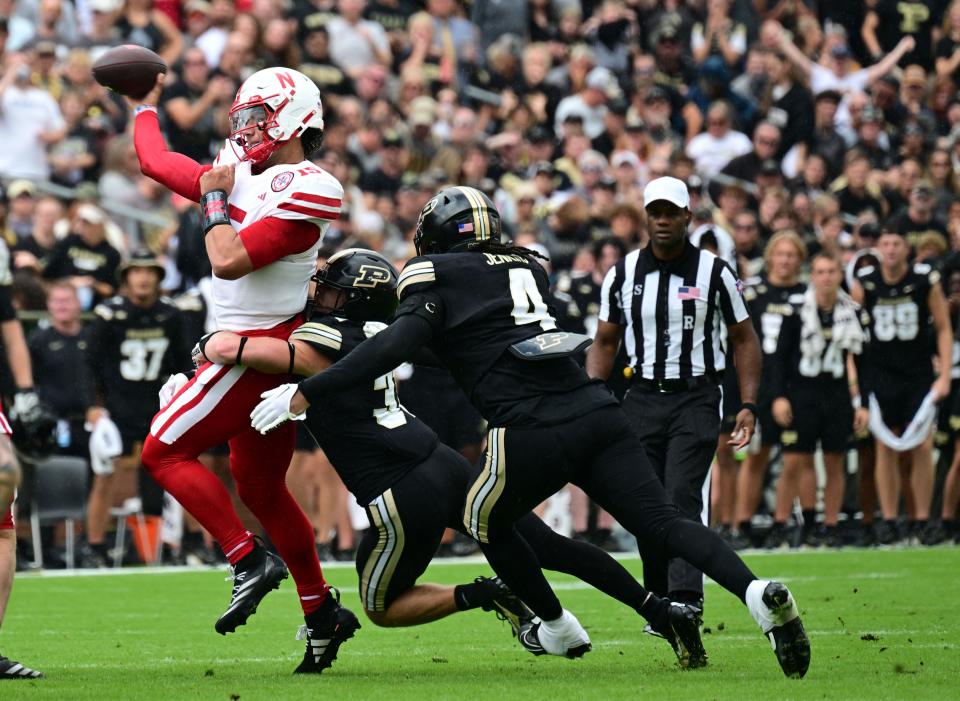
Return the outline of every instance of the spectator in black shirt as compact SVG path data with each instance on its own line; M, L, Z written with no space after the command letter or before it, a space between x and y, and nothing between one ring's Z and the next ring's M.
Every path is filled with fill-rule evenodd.
M50 286L47 297L47 307L50 323L49 327L35 329L29 338L28 345L34 370L35 387L39 396L68 431L58 431L61 451L65 454L86 458L87 432L83 425L88 419L88 410L95 405L95 392L88 359L89 331L80 320L80 303L75 289L69 282L56 282Z
M922 237L930 232L941 236L945 245L949 247L950 238L945 224L934 217L934 206L935 202L933 189L929 182L921 181L911 191L907 208L895 214L887 224L887 228L903 235L909 245L915 248Z
M34 271L39 275L42 271L51 252L56 244L55 227L62 218L64 213L63 207L57 199L49 196L39 198L35 207L32 232L29 236L19 237L11 248L12 254L12 267L14 271L25 268Z
M945 23L945 34L936 45L936 60L935 64L937 77L941 78L952 77L955 84L960 83L960 1L954 0L947 9Z
M878 60L891 52L900 40L905 36L912 36L916 43L915 48L901 58L899 65L904 66L915 63L921 65L926 69L931 69L933 64L932 39L932 32L935 26L942 18L940 0L866 0L867 11L862 27L861 32L864 43L874 60Z
M94 205L85 204L78 208L74 229L77 233L69 234L55 245L44 271L44 278L52 280L67 278L77 289L84 310L90 309L97 302L114 294L117 277L117 271L121 261L120 253L105 240L105 214Z
M329 57L329 35L325 26L322 25L306 29L302 32L300 41L303 48L303 55L298 70L308 76L318 87L324 97L328 95L344 95L352 93L352 82L341 68L335 65Z
M767 53L766 62L766 72L769 80L761 102L761 111L766 114L766 120L780 129L780 146L776 155L780 159L797 143L808 141L813 131L813 102L809 91L794 80L792 68L785 55L778 51Z
M830 178L836 177L840 172L843 166L843 161L847 148L845 141L836 129L835 120L841 98L840 93L832 90L826 90L817 95L814 102L814 127L804 150L809 154L815 153L823 157L827 165Z
M864 153L858 150L848 152L844 160L844 176L847 182L836 193L842 213L855 217L867 210L872 210L878 217L886 214L886 208L878 190L875 194L868 186L868 179L870 172L870 162Z
M225 109L233 102L235 87L231 80L222 76L211 76L203 51L195 46L185 52L180 73L181 79L171 86L164 89L160 100L168 138L171 149L203 163L209 162L221 144L219 140L226 136L227 124L218 124L216 114L225 114Z
M399 190L401 178L404 172L404 165L406 161L406 149L402 138L396 131L390 130L383 134L379 165L373 172L362 175L358 184L361 189L366 192L387 193L393 195Z

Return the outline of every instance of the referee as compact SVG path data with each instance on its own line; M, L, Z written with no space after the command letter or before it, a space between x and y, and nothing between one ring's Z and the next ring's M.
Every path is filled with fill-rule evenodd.
M761 367L760 346L741 295L742 285L729 265L713 254L688 242L686 233L691 217L687 185L671 176L652 180L643 191L651 243L625 256L604 278L596 339L589 351L586 368L590 377L608 379L622 339L629 361L630 386L622 406L633 424L660 479L682 515L708 524L709 469L719 436L721 413L721 387L725 365L720 323L725 324L735 359L742 401L730 442L740 449L748 444L754 432L757 391ZM703 573L681 560L668 561L656 543L640 543L646 587L657 594L701 608L703 604Z

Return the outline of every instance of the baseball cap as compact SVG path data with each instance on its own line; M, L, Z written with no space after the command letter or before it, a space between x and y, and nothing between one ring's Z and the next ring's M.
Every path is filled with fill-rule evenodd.
M551 176L555 175L556 169L553 163L549 161L539 161L535 166L535 175L539 175L543 174Z
M761 175L782 175L781 168L779 162L773 159L767 159L762 162L760 172Z
M36 192L36 187L32 181L20 179L12 182L7 189L7 197L10 199L14 199L22 195L34 196Z
M544 143L554 141L554 138L550 130L541 124L536 124L528 129L525 135L525 139L532 144L535 143Z
M833 58L842 59L848 58L852 55L849 48L846 44L839 44L834 46L831 50L831 55Z
M426 96L420 96L411 100L409 121L411 125L416 126L432 125L435 120L437 104L433 98Z
M838 104L842 101L842 95L838 90L828 89L817 93L815 98L815 102L819 102L823 100L828 100Z
M600 90L605 92L615 84L615 78L610 70L601 66L593 68L587 75L586 86L589 88Z
M383 134L382 143L383 147L403 147L403 140L399 133L393 130L388 130Z
M102 224L105 220L104 213L97 206L87 203L85 203L78 208L77 213L77 217L82 220L92 224Z
M629 165L638 170L642 165L638 156L631 151L621 150L613 153L610 160L612 167L617 168L623 165Z
M911 194L923 197L931 197L933 194L933 189L930 183L926 181L920 181L911 189Z
M656 101L670 101L670 96L668 91L663 87L659 85L654 85L650 90L645 98L645 103L649 104Z
M644 190L644 207L648 207L653 203L660 200L665 200L683 209L688 209L690 202L687 186L682 180L668 176L653 180L647 184Z

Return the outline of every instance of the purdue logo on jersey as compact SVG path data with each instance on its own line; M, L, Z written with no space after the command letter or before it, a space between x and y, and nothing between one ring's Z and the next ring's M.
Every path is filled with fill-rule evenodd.
M387 269L379 266L364 264L359 267L358 274L353 284L354 287L358 287L373 288L381 284L388 284L391 278L390 273Z

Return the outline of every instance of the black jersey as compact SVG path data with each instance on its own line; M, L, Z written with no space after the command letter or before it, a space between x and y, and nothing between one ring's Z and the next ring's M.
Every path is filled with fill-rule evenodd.
M399 279L398 294L401 302L396 315L413 313L423 305L435 305L438 311L435 334L430 347L445 364L481 414L494 426L527 426L550 425L569 420L617 401L601 381L590 379L573 358L536 361L520 360L508 351L510 345L557 328L556 320L544 300L549 298L549 284L546 272L532 257L516 254L463 252L423 256L409 261Z
M790 396L806 388L822 388L827 386L847 387L847 369L846 362L847 352L838 346L833 335L834 317L833 310L818 310L823 345L819 352L814 352L801 342L803 324L798 306L794 313L783 317L777 349L770 362L771 393L773 397Z
M770 377L771 359L776 350L784 318L795 314L799 304L802 304L805 287L802 283L786 286L778 286L771 283L764 276L747 281L748 286L744 292L744 299L759 339L763 355L760 396L765 400L774 398L770 393Z
M559 324L563 330L595 336L600 308L602 285L595 282L591 274L579 272L561 273L558 277L553 292L553 296L558 306L557 311Z
M935 347L928 298L931 288L940 282L940 273L927 264L918 263L910 267L902 278L893 284L886 283L879 268L868 266L858 271L857 278L864 291L863 311L865 324L870 331L870 339L864 358L868 367L888 370L898 375L910 375L927 377L932 375L932 357Z
M330 394L310 406L305 424L348 488L362 505L366 505L388 489L434 451L438 439L434 432L400 405L393 372L369 382ZM312 319L294 331L289 338L305 342L334 362L351 351L366 339L363 323L327 315Z
M37 395L46 403L57 418L71 420L83 418L87 409L95 404L95 394L89 359L91 328L85 325L77 335L65 335L51 327L37 329L29 336L28 344Z
M180 312L166 298L160 298L150 309L137 307L125 297L115 296L94 308L96 317L92 327L90 357L95 380L114 421L123 428L147 427L157 408L157 393L168 375L189 368L189 348L184 335Z

